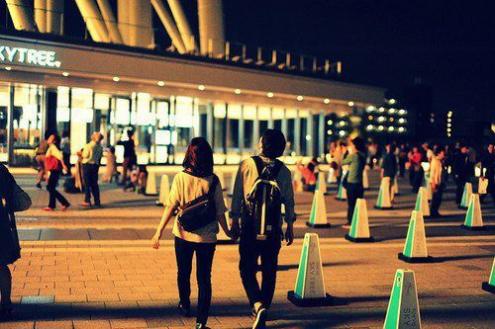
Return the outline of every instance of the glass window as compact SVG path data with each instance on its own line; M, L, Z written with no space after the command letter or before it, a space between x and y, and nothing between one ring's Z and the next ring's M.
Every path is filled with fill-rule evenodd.
M0 162L7 162L8 160L8 111L10 100L10 89L8 85L0 85Z
M214 143L213 147L215 152L224 153L224 143L226 136L225 132L226 116L226 108L225 103L214 103Z

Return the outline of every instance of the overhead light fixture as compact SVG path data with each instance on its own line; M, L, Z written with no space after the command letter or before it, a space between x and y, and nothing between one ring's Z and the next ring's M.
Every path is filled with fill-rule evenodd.
M267 97L271 98L275 97L274 96L273 92L268 92L267 95Z
M354 106L354 102L353 101L349 101L348 104L349 107L353 107Z
M392 98L393 99L391 99L387 102L391 105L395 104L396 102L396 100Z
M13 69L9 66L7 66L6 65L5 70L10 71Z
M62 74L64 77L68 77L70 74L69 73L64 71Z
M203 91L205 90L205 86L203 85L198 85L198 90Z
M157 84L158 86L163 87L165 84L165 82L160 80L160 81L157 82Z
M113 79L113 81L118 82L120 81L120 78L118 76L114 76Z
M330 103L330 99L326 98L323 100L324 104L329 104Z
M236 89L235 88L234 93L238 95L241 94L241 90L240 89Z
M299 95L296 97L297 101L303 101L304 99L304 97L300 95Z
M328 120L327 123L329 125L333 125L333 120Z

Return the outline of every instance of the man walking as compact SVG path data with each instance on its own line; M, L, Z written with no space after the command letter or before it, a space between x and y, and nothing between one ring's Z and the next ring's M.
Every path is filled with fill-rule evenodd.
M239 251L241 256L239 265L242 282L255 316L253 328L264 328L268 310L271 305L275 289L279 251L281 247L282 231L282 220L280 210L281 203L285 204L285 221L287 225L284 238L289 246L293 241L293 224L295 220L294 207L294 196L292 187L290 170L280 161L275 159L283 154L286 144L284 135L278 130L267 129L260 140L261 154L245 160L240 164L235 181L232 203L232 230L234 238L240 235ZM258 268L258 259L260 259L262 278L261 288L257 280L256 275ZM266 214L260 221L256 216ZM270 189L268 194L262 187ZM241 219L242 225L238 225Z
M495 145L492 143L490 143L481 158L481 174L484 178L488 180L488 184L487 191L492 197L493 202L495 202ZM486 194L479 197L483 203Z
M465 183L470 181L474 173L474 163L471 162L469 156L469 147L465 145L461 145L459 154L458 152L454 159L454 176L456 184L456 202L459 207L460 205L464 189Z
M100 193L98 183L98 173L101 160L103 153L103 147L100 145L103 138L102 134L96 131L92 136L90 142L83 147L82 158L82 166L84 186L85 196L85 201L81 205L84 207L91 207L91 195L93 195L94 201L94 207L101 208L100 199Z
M395 145L391 143L387 143L385 147L386 153L383 158L382 165L381 176L390 178L389 190L389 194L392 201L393 197L392 191L393 189L393 185L395 182L395 177L397 173L397 159L395 155L395 151L396 149Z
M431 203L430 212L432 218L437 218L441 217L439 210L442 200L443 191L445 187L445 173L444 169L445 151L443 148L439 147L434 151L434 155L432 156L430 168L430 181L432 193L432 199Z

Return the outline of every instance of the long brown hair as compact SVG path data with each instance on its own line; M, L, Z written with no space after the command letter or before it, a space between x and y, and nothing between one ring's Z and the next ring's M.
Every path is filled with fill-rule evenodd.
M213 174L213 151L210 145L205 138L201 137L196 137L191 140L188 146L183 163L183 167L194 175L196 176L203 177L209 176Z

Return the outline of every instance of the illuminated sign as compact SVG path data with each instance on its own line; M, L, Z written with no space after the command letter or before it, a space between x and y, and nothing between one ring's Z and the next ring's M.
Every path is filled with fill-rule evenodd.
M47 67L58 68L61 66L61 62L57 60L56 56L56 52L52 51L18 47L12 47L8 46L0 45L0 62L14 64L25 64L43 67Z

